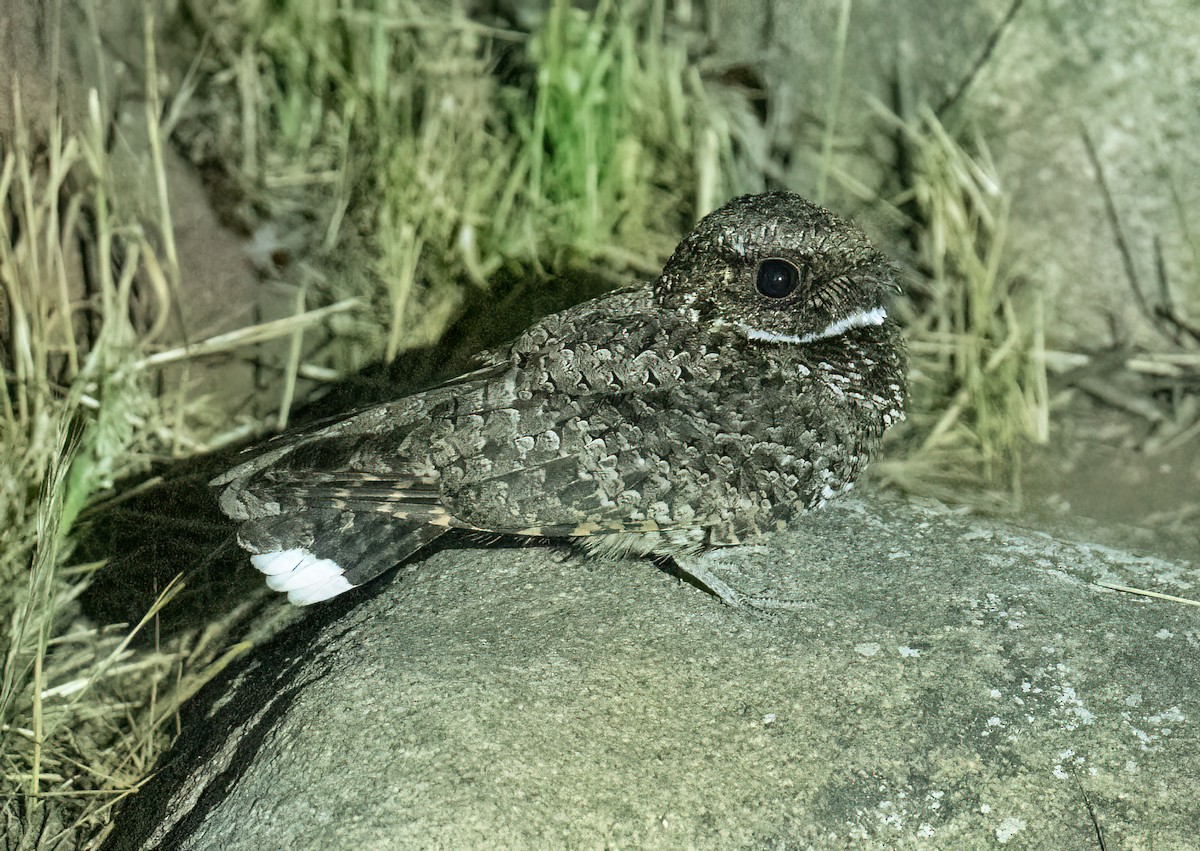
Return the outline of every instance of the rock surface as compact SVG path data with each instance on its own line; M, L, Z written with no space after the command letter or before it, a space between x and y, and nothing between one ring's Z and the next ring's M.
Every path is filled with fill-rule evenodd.
M501 847L1096 848L1162 848L1191 847L1200 818L1200 609L1101 589L1094 579L1196 597L1197 566L1039 534L939 508L849 499L813 516L804 529L717 556L715 569L764 608L731 610L641 561L590 562L559 548L446 550L350 598L314 609L201 693L184 719L184 734L144 789L126 803L105 848L194 849Z

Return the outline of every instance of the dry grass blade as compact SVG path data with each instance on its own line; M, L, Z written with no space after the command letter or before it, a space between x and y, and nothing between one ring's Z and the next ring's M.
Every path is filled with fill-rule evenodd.
M852 4L852 0L842 0L836 38L836 48L832 67L821 154L815 201L819 204L825 204L827 186L832 166L838 107L841 101L841 92Z
M1108 589L1125 593L1200 607L1200 601L1145 589L1140 589L1104 580L1095 580L1092 584Z
M351 298L326 306L287 317L237 329L194 343L147 355L134 362L134 369L140 370L204 356L230 353L258 343L293 334L307 327L321 323L334 315L350 311L361 306L361 301Z

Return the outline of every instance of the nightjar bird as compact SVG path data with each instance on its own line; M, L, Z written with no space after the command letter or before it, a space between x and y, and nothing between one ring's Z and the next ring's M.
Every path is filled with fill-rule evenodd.
M701 220L679 245L655 282L625 288L542 319L508 345L479 355L480 368L431 389L359 411L343 420L272 439L253 457L215 479L223 512L241 523L237 539L270 585L299 606L325 600L374 578L451 529L575 540L591 553L672 556L680 568L732 604L739 597L692 556L777 528L854 486L888 426L901 419L905 393L903 345L885 303L896 287L890 265L857 227L792 193L773 192L736 198Z

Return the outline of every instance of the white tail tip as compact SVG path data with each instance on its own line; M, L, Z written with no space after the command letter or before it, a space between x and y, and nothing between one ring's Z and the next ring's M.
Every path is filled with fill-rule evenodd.
M293 548L287 550L266 552L250 556L253 566L267 576L267 585L273 590L287 593L289 602L300 607L329 599L355 587L345 578L343 568L332 560L318 558L305 548Z

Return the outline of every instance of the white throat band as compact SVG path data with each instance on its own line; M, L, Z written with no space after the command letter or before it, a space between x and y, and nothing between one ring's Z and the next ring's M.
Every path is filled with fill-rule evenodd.
M837 336L856 328L881 325L886 320L886 310L882 307L877 307L870 310L856 313L833 322L823 330L803 335L784 334L760 329L742 323L738 325L746 332L748 339L770 342L802 344Z

